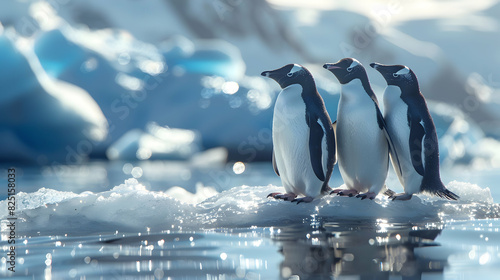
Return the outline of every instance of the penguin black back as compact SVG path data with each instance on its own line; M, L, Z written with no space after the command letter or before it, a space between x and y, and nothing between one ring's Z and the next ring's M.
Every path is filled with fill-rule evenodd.
M323 182L321 191L325 192L329 190L328 184L333 168L335 161L335 138L333 128L331 125L331 120L326 110L323 100L318 92L312 74L304 67L297 64L289 64L274 70L262 72L262 76L268 77L276 81L283 90L280 94L284 97L291 93L290 89L296 85L300 85L301 89L300 96L305 106L304 119L309 129L308 146L309 144L309 155L314 173L319 180ZM322 143L324 138L326 141L326 154L323 150ZM281 171L275 165L275 171L280 175ZM326 171L323 167L323 162L326 162ZM321 158L326 157L326 161Z
M307 68L297 64L289 64L274 70L261 72L261 75L268 77L276 81L282 89L294 84L298 84L302 86L302 97L306 105L307 110L313 112L319 116L328 115L323 100L316 87L313 76ZM325 122L329 120L324 119Z
M309 100L318 105L318 99L322 100L318 92L312 75L309 70L302 66L297 64L289 64L274 70L261 72L261 75L268 77L276 81L280 86L283 89L293 84L299 84L303 87L302 96L305 101Z
M439 169L439 148L437 135L435 126L427 106L425 99L420 90L417 77L411 69L403 65L385 65L377 63L371 63L370 66L380 72L386 81L388 86L394 86L399 88L401 93L400 98L408 107L407 116L407 123L410 130L409 146L411 153L411 161L417 173L424 177L421 186L421 191L425 191L446 198L454 200L460 198L455 194L446 189L441 180Z
M365 69L361 63L355 59L351 58L344 58L335 63L327 63L322 66L334 74L341 84L346 84L350 82L355 79L359 79L360 80L365 91L378 106L378 101L370 85L368 77Z

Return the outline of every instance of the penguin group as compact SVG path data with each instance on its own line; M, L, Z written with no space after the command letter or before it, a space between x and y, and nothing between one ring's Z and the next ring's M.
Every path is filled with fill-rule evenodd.
M402 65L384 65L376 62L369 65L382 75L387 84L383 97L384 113L380 110L378 100L372 89L364 66L355 58L344 58L335 63L327 63L322 66L334 75L341 85L341 91L336 120L332 122L321 96L318 92L312 74L303 66L296 64L289 64L275 70L265 71L260 74L276 81L282 89L275 102L272 126L273 151L272 162L274 170L281 180L286 193L271 193L267 197L300 203L309 202L323 195L333 194L372 200L381 192L393 200L410 200L413 194L424 192L451 200L457 200L459 196L448 190L441 181L439 167L439 150L436 129L424 97L420 91L417 77L409 67ZM389 167L390 161L405 192L397 193L387 188L385 183ZM347 189L332 189L327 186L336 163Z

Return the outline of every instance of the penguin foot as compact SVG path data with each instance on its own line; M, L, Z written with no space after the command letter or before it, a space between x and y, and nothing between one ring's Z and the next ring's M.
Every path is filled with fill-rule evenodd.
M272 197L276 199L282 199L286 201L293 201L297 196L296 194L292 193L280 194L282 193L271 193L266 197Z
M368 199L373 200L376 196L377 194L373 192L369 192L365 193L356 195L356 198L361 198L361 200L365 200L363 199L370 198Z
M339 189L335 189L329 194L333 194L335 193L339 196L347 196L352 197L357 194L358 194L358 191L354 190Z
M392 191L394 190L388 189L383 193L383 194L389 197L390 198L394 196L395 194L396 196L396 192Z
M336 189L332 190L329 194L331 195L334 194L338 194L339 192L343 190L344 189Z
M282 193L271 193L267 195L267 198L271 197L275 198L273 197Z
M410 200L412 198L412 194L403 193L399 193L397 194L393 194L392 196L388 197L394 201L395 200Z
M312 197L304 197L300 198L296 198L291 201L293 202L297 202L297 204L301 203L302 202L308 203L312 202L314 198Z

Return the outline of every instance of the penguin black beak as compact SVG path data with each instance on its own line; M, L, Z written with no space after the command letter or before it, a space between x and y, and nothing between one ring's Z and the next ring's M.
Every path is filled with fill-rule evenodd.
M263 76L269 78L275 81L279 84L280 84L280 81L279 81L281 77L280 72L276 70L271 70L269 71L265 71L260 74Z
M323 69L324 68L328 70L341 69L341 67L334 65L336 64L327 63L323 65Z
M370 66L375 69L376 69L380 66L382 65L378 63L371 63Z

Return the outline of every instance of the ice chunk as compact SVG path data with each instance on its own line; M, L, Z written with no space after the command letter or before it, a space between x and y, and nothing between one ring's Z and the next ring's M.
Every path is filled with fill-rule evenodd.
M201 138L199 133L189 130L161 127L154 123L147 124L147 131L145 132L138 129L132 130L128 132L108 148L107 153L108 158L114 160L120 159L123 160L131 160L164 159L183 160L188 159L193 155L201 150Z
M472 147L472 152L473 150L475 156L472 162L472 166L477 170L481 169L490 168L500 168L500 143L498 140L491 138L484 138L479 141Z
M500 143L498 140L491 138L486 138L485 134L476 122L466 116L460 109L445 103L433 101L429 101L428 104L436 127L436 131L439 139L440 157L443 166L448 167L459 164L468 165L476 169L493 168L500 166L500 155L499 151Z
M474 153L473 146L484 137L484 134L475 122L467 118L461 110L453 106L441 102L429 101L428 104L436 129L437 134L439 139L440 157L441 162L445 165L451 166L455 164L469 164L476 155Z
M12 33L0 35L0 50L3 54L0 58L0 108L2 112L0 119L0 131L7 131L13 137L19 140L23 144L11 146L22 150L11 152L15 154L24 155L30 160L45 163L62 160L69 164L79 162L91 152L97 143L102 142L107 135L107 121L99 107L87 92L75 86L48 76L40 65L38 60L29 49L20 49L16 46L16 42L20 43L24 42ZM7 146L2 137L0 141L0 146ZM0 154L0 159L5 160Z
M196 185L196 192L192 193L178 186L175 186L166 191L165 193L170 196L177 199L182 202L192 204L196 204L200 203L208 198L218 194L218 192L212 187L208 186L204 186L200 183Z
M203 148L210 148L224 146L229 149L231 155L239 155L241 160L251 161L257 157L262 159L267 157L271 150L271 144L269 131L272 112L272 104L275 94L261 77L245 77L245 65L237 49L224 41L198 41L194 43L184 37L176 36L157 47L140 41L125 32L113 30L92 31L72 27L63 22L58 28L43 31L36 39L34 48L45 70L53 76L79 86L87 90L101 107L110 124L111 133L104 144L97 147L103 155L108 147L133 129L146 130L147 123L154 121L160 125L199 131L203 137ZM259 137L258 150L253 143L255 137ZM140 157L147 158L150 151L144 151ZM126 135L127 138L134 136L137 141L138 135Z
M493 199L489 188L482 188L475 184L468 183L464 182L453 181L446 185L448 189L453 192L460 196L460 203L480 203L489 204L493 203Z
M33 234L37 232L44 234L82 234L90 232L132 232L143 231L146 227L153 231L176 229L190 229L194 230L225 227L234 228L252 226L279 226L304 222L314 216L324 221L353 220L371 220L384 219L394 222L441 220L462 220L490 218L500 218L500 205L494 204L489 190L470 183L452 181L447 187L462 197L457 201L449 201L425 195L416 195L409 201L392 201L381 195L372 201L346 197L328 196L316 199L312 202L299 204L267 198L269 192L283 192L284 188L272 185L264 186L238 186L219 193L209 186L198 185L195 193L190 193L179 187L175 187L165 191L151 191L135 179L130 179L108 191L96 193L86 192L79 194L68 192L62 192L44 188L32 193L19 192L17 198L20 202L17 212L20 222L20 231L24 234ZM4 224L7 220L6 200L0 202L0 218Z
M212 148L196 154L191 157L190 162L192 166L199 167L212 167L221 166L227 162L228 154L228 150L224 147L218 147L216 148Z

